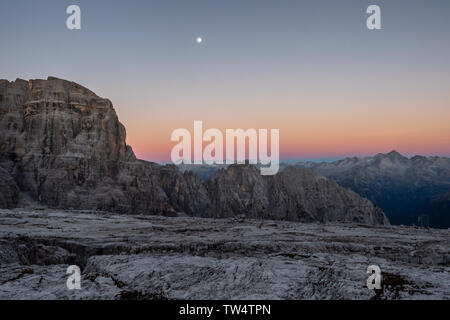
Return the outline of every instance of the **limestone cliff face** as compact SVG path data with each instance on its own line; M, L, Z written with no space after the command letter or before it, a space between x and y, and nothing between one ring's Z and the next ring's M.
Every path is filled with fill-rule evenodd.
M294 220L299 221L355 221L372 224L384 224L389 223L381 210L365 199L308 170L292 168L272 177L261 176L254 166L232 166L226 170L219 170L210 181L203 182L191 172L182 173L173 165L164 166L136 159L131 147L126 145L125 128L119 121L111 102L96 95L91 91L75 83L55 78L48 78L47 80L13 81L0 80L0 207L15 207L22 193L49 207L102 210L124 213L135 213L165 215L176 215L182 213L193 216L210 217L225 217L243 214L250 217Z
M125 194L128 187L132 188L135 181L128 181L122 172L127 162L136 160L131 148L125 143L125 128L119 121L110 101L99 97L89 90L75 83L53 78L46 80L18 80L14 82L0 81L0 148L2 165L14 178L21 190L29 193L40 202L56 207L91 208L96 209L126 211L130 210L129 196ZM146 210L161 210L163 205L158 203L154 209L148 200L146 206L141 206ZM141 174L136 170L135 175Z

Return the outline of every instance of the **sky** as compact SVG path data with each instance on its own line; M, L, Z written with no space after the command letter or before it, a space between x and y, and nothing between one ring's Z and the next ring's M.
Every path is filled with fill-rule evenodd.
M335 159L347 156L361 156L396 150L405 155L450 155L450 1L446 0L339 0L238 0L130 0L126 1L96 0L0 0L0 78L9 80L46 78L52 76L74 81L111 100L121 121L127 129L127 141L139 158L161 162L169 161L171 149L177 143L169 141L172 130L185 128L193 132L193 120L202 120L205 128L279 129L281 159ZM81 30L67 30L66 25L66 8L73 3L81 7ZM369 30L366 26L366 8L372 4L380 5L382 30ZM202 36L202 44L195 40Z

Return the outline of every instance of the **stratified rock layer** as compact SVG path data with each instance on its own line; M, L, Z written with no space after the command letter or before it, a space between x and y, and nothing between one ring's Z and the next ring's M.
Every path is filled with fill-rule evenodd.
M0 80L0 176L0 189L5 191L0 199L0 206L6 208L16 206L19 200L18 191L47 206L68 209L93 209L123 213L136 213L162 215L175 215L182 214L205 217L224 217L240 215L256 218L284 219L298 221L352 221L370 224L389 224L384 213L369 201L308 170L292 168L274 176L264 177L253 165L231 166L226 170L218 171L209 181L203 182L191 172L182 173L173 165L164 166L136 159L131 147L126 145L126 134L124 126L120 123L111 102L96 95L91 91L75 83L54 78L48 80L12 81Z

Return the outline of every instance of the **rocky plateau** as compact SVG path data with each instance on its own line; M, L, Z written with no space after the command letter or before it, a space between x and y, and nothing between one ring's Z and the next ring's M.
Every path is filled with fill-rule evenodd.
M449 299L450 292L449 230L391 226L375 226L344 223L304 223L285 221L228 218L218 219L187 217L169 217L142 215L121 215L101 212L22 209L0 210L0 299ZM377 264L382 270L382 289L374 291L366 288L367 266ZM66 286L68 265L77 265L82 269L81 290L68 290Z

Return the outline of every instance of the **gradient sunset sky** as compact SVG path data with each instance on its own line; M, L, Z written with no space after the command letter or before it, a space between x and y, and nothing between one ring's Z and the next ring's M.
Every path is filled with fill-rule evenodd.
M205 128L255 128L280 129L280 158L285 159L320 159L367 155L396 150L406 155L450 155L450 0L392 0L388 1L342 0L278 0L161 0L157 1L49 0L0 0L0 77L8 80L44 78L54 76L77 82L112 101L120 119L127 129L127 140L139 158L162 162L170 160L170 152L175 143L169 140L173 129L185 128L193 132L193 120L202 120ZM66 7L72 4L80 5L82 14L82 30L72 32L66 28ZM366 28L366 9L371 4L380 5L382 12L382 30L371 31ZM196 37L203 37L203 44L196 43Z

